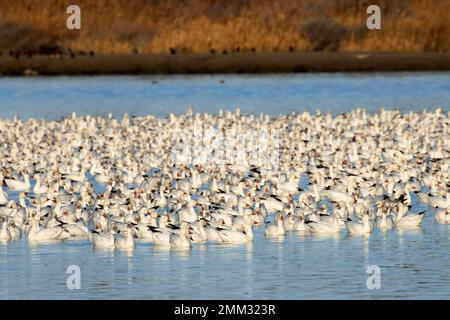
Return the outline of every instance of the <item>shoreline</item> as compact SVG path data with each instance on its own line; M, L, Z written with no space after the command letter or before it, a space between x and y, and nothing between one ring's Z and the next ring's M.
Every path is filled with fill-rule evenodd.
M358 53L336 52L295 52L293 53L246 53L212 54L98 54L93 56L87 55L78 55L73 57L66 55L59 56L41 55L13 57L6 55L0 55L0 76L61 75L128 75L163 74L212 74L245 73L342 72L379 72L402 71L450 71L450 53L398 53L362 52Z

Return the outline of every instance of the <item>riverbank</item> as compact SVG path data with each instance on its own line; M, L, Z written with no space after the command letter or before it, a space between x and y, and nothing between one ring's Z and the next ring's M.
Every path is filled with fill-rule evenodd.
M58 56L46 55L21 56L17 57L2 55L0 59L0 75L69 75L156 74L182 74L251 73L279 73L302 72L331 72L410 71L441 71L450 70L450 54L430 53L361 53L319 52L304 52L300 53L249 53L215 54L128 54L102 55L62 55Z

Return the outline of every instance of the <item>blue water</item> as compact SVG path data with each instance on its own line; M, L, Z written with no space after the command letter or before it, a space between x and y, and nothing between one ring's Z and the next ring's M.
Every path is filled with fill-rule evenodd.
M0 245L0 299L55 299L108 299L115 298L172 299L271 299L323 298L338 299L432 299L450 299L450 226L435 224L432 214L427 214L422 228L407 231L395 230L384 232L377 230L368 237L348 237L345 232L335 237L302 236L294 233L277 240L265 240L262 228L256 228L254 243L247 245L202 244L194 246L190 252L176 252L159 249L150 244L138 243L133 252L96 250L86 241L71 241L49 244L30 245L24 240ZM297 111L321 109L325 111L342 112L361 107L374 111L381 107L405 111L441 108L450 111L450 73L381 73L377 74L334 74L190 76L114 77L74 77L0 78L0 117L13 117L15 113L22 118L36 117L50 119L58 119L71 113L120 116L124 114L166 116L167 112L184 112L191 104L195 111L217 112L220 108L231 109L238 107L245 112L265 112L274 115ZM81 290L69 290L66 285L67 267L75 264L81 269ZM369 265L379 265L381 273L381 289L368 290L366 283L368 276L366 272Z
M36 117L50 119L57 119L75 112L80 115L92 114L105 116L110 112L115 116L119 117L125 113L132 115L144 115L151 114L164 117L169 112L182 113L191 105L195 111L204 111L216 113L220 109L231 109L240 108L245 112L266 113L274 115L320 109L324 111L345 112L360 107L375 111L380 108L391 109L399 109L403 111L442 108L450 111L450 73L342 73L267 75L223 75L167 76L122 76L72 77L0 78L0 117L13 117L15 113L22 118Z
M190 252L164 250L145 243L138 243L134 251L95 250L87 241L69 241L51 244L29 245L26 240L0 245L0 299L111 299L115 298L132 299L306 299L314 298L337 299L450 299L450 225L437 225L430 214L425 220L423 228L408 231L394 230L383 232L376 230L368 237L361 236L349 237L343 232L340 236L324 237L289 234L282 239L265 240L262 228L256 228L254 243L246 245L196 244ZM67 269L71 265L79 265L81 273L81 290L69 290L66 285ZM369 290L367 284L369 264L379 266L381 273L381 288Z

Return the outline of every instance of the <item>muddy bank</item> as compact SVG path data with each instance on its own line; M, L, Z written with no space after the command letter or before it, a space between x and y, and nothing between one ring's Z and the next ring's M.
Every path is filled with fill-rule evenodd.
M203 54L156 54L97 55L53 56L45 55L23 56L17 57L5 55L0 56L0 75L84 75L107 74L180 74L203 73L267 73L290 72L348 72L371 71L437 71L450 70L450 54L428 53L320 53L312 52L308 53L265 53Z

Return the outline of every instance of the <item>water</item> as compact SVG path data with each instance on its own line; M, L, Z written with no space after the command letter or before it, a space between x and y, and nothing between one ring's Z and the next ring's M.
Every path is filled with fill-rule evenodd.
M280 239L265 240L262 228L256 228L254 243L246 245L197 244L188 252L159 249L151 244L138 243L134 251L102 250L94 249L87 241L69 241L51 244L29 245L26 240L0 245L0 299L54 299L111 299L115 298L134 299L305 299L313 298L348 299L444 299L450 299L450 280L449 225L437 225L430 214L421 229L405 230L376 231L368 237L362 236L348 237L345 232L337 236L307 236L291 233ZM79 265L81 272L81 290L69 290L66 286L68 265ZM381 271L381 289L368 290L366 283L369 276L366 272L369 265L378 265Z
M169 112L182 113L192 104L195 111L217 112L220 108L227 109L241 108L245 112L265 112L272 115L285 114L289 112L320 109L324 111L345 112L362 106L374 112L382 107L389 109L399 109L403 111L442 108L450 111L450 73L364 73L336 74L330 73L312 74L260 75L147 76L53 77L21 78L0 77L0 117L13 117L15 113L22 118L36 117L50 119L57 119L75 112L80 115L90 114L106 116L110 112L119 117L125 113L132 115L145 115L150 114L163 117Z
M156 248L152 244L138 243L134 251L96 250L86 241L68 241L49 244L29 245L25 239L17 242L0 243L0 299L101 299L123 298L128 299L291 299L305 298L356 299L433 299L450 299L450 248L449 225L435 224L432 213L428 213L421 229L376 231L368 237L362 236L348 237L345 232L333 237L303 236L291 232L281 239L265 240L262 228L255 228L255 241L249 245L197 244L188 252L171 251ZM364 106L373 112L382 106L388 109L398 108L403 111L442 108L450 111L450 73L391 73L387 74L317 74L248 76L244 75L172 77L80 77L0 78L0 117L12 117L16 114L23 118L35 117L53 119L69 115L74 111L80 114L106 115L111 111L116 117L123 114L164 116L169 112L184 112L187 106L192 105L196 111L217 112L220 108L229 109L239 107L245 112L266 112L273 115L296 111L320 109L326 111L341 112ZM69 290L66 285L67 269L71 265L79 265L81 272L81 290ZM381 289L368 290L366 282L369 276L366 272L369 265L378 265L381 271Z

